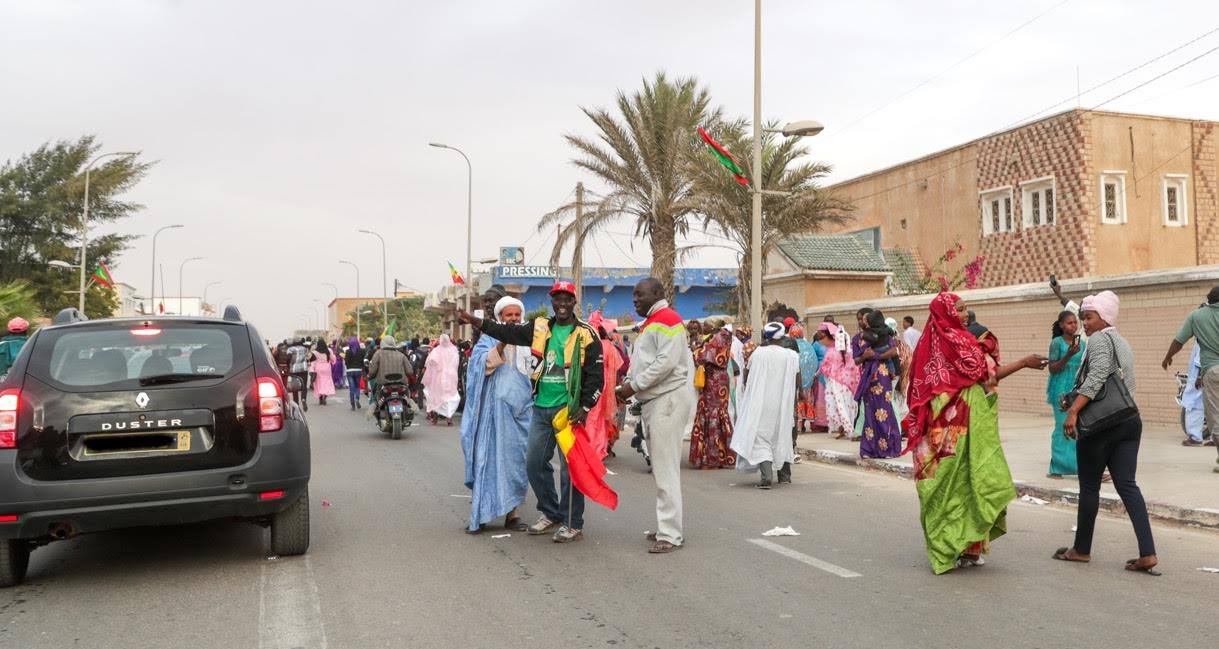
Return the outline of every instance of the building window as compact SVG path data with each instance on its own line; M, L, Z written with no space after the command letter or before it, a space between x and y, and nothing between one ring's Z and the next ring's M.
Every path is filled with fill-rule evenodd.
M1024 229L1054 224L1056 215L1054 186L1055 182L1054 177L1045 177L1026 182L1021 185L1022 193L1022 220Z
M1012 232L1014 228L1013 204L1013 192L1011 187L988 190L981 192L981 215L984 235L1006 232Z
M1187 176L1182 174L1166 174L1163 181L1162 210L1164 226L1181 227L1187 225L1187 213L1186 186Z
M1122 224L1127 222L1125 182L1125 171L1105 171L1101 173L1100 190L1100 219L1102 224Z

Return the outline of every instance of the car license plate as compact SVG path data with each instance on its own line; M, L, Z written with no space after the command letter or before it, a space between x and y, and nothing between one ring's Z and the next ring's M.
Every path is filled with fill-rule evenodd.
M87 457L156 453L185 453L191 451L191 433L186 429L176 431L159 431L146 433L98 435L89 437L84 446L83 455Z
M389 412L392 414L401 414L403 411L403 406L400 404L389 404Z

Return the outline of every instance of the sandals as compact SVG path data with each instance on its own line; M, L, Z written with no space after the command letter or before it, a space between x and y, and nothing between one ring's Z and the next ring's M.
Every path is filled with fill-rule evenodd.
M506 518L504 528L508 530L522 532L526 531L530 528L519 516L511 518Z
M649 554L665 554L670 553L680 548L681 546L676 545L668 541L659 540L654 542L648 550Z
M1089 563L1091 559L1081 559L1068 557L1068 553L1072 550L1068 547L1059 547L1052 556L1053 559L1066 562Z
M466 534L471 535L479 535L484 531L482 526L479 526L476 530L471 530L467 527L464 527L463 530Z
M1153 576L1162 576L1161 572L1157 570L1155 565L1149 566L1138 566L1138 562L1142 559L1137 558L1128 560L1125 565L1126 571L1141 572Z

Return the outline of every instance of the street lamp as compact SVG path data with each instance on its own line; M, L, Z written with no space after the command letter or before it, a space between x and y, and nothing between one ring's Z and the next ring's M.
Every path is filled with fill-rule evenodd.
M150 284L150 303L152 312L156 313L156 299L155 284L157 263L156 250L156 244L157 236L163 231L169 229L177 229L185 226L179 224L164 226L156 230L152 238L152 272ZM164 286L161 291L164 292Z
M465 310L469 313L471 306L472 256L472 165L467 155L458 148L444 144L432 142L428 144L433 147L452 150L461 155L467 164L468 174L467 219L467 229L465 303Z
M92 166L104 158L116 156L136 156L139 152L112 152L98 155L88 162L85 168L85 181L83 211L81 223L81 244L80 257L79 294L78 310L84 315L85 309L86 270L87 260L88 228L90 177Z
M184 315L183 279L183 274L184 266L188 263L194 261L202 260L202 257L192 257L185 259L181 262L179 272L179 309L178 316Z
M360 311L359 299L361 296L360 289L359 268L355 263L343 260L338 260L340 264L350 265L355 270L356 278L356 289L355 294L357 298L356 331L356 335L357 339L360 339Z
M213 281L205 285L203 292L203 304L207 304L207 297L208 289L212 286L219 285L223 283L220 281ZM202 304L201 309L202 311Z
M388 303L387 280L387 265L386 244L384 238L376 232L362 228L359 232L375 236L381 241L383 256L383 304L384 328L388 331Z
M761 105L761 0L755 0L755 23L753 119L752 170L751 192L752 198L751 233L750 239L751 251L750 322L756 328L763 326L762 281L762 197L766 191L760 185L762 173L762 131L778 132L786 137L815 136L825 128L820 123L811 120L792 122L779 129L765 129L762 122Z
M68 270L75 269L77 266L60 260L51 260L46 263L50 267Z
M318 319L319 327L324 326L328 331L329 324L328 317L322 315L325 311L325 310L320 299L313 299L315 306L315 313L319 314Z

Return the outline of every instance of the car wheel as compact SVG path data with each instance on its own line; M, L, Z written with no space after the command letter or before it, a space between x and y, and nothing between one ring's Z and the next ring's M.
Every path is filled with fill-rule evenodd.
M0 544L0 587L11 587L20 584L25 578L28 567L30 552L30 547L28 542L21 540L2 540Z
M308 491L305 491L291 506L273 516L270 528L271 532L271 553L280 556L291 556L304 554L308 549L310 541L310 519Z

